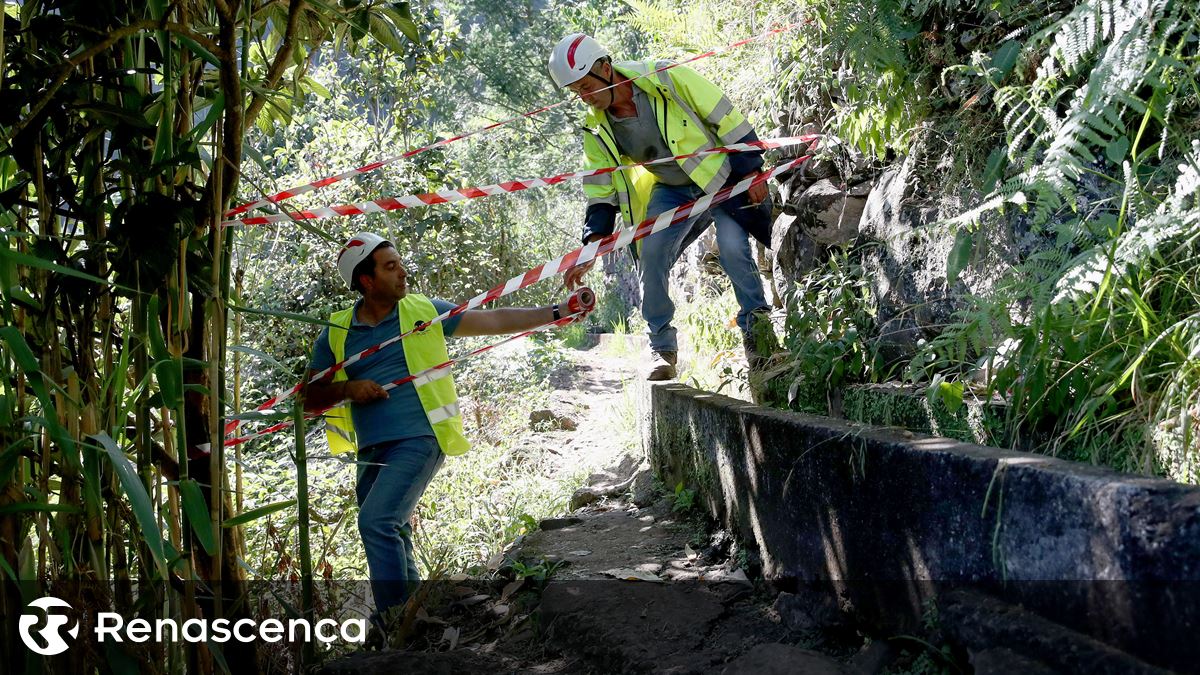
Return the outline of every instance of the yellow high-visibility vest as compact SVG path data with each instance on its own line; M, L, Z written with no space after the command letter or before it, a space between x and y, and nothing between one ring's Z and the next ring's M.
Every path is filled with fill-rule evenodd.
M419 377L412 382L441 449L447 455L461 455L471 449L465 434L450 366L432 371ZM401 340L409 372L415 374L449 361L442 324L436 323ZM348 403L325 413L326 435L331 453L336 454L359 450ZM417 325L431 321L439 314L431 301L423 295L409 293L398 302L398 319L401 334ZM354 310L353 306L330 315L330 322L339 328L329 327L329 344L336 363L345 359L345 345ZM345 381L349 378L343 368L334 375L333 382Z
M629 79L646 93L665 141L672 155L688 154L738 142L753 131L752 126L716 86L687 66L677 66L650 76L634 79L670 65L670 61L614 62L614 70ZM645 219L648 200L655 181L653 174L640 166L632 169L583 178L584 188L589 204L604 203L617 207L628 227L634 227ZM590 109L585 122L589 129L583 139L586 169L594 169L612 167L632 162L619 151L606 113ZM723 153L678 160L679 166L697 186L711 195L724 187L730 176L729 160Z

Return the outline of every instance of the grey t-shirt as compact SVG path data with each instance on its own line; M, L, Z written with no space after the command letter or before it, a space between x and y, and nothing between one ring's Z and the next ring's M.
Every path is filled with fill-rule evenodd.
M649 100L645 92L634 84L633 89L637 115L633 117L619 118L608 115L615 139L622 152L636 162L644 162L673 155L663 138ZM673 186L691 185L692 181L676 162L661 163L645 167L656 177L658 182Z

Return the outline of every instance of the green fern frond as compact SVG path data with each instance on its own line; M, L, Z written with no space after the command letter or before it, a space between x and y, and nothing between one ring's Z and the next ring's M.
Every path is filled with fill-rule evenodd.
M1200 211L1194 204L1189 208L1188 200L1200 193L1200 141L1193 141L1193 150L1179 167L1180 174L1170 195L1153 215L1135 224L1119 235L1113 244L1105 242L1085 251L1074 260L1055 285L1054 304L1071 301L1078 302L1096 290L1107 275L1122 276L1149 265L1152 260L1167 255L1173 255L1176 250L1194 245L1200 234ZM1168 244L1174 250L1168 251Z
M1191 143L1191 151L1178 166L1179 173L1171 195L1160 207L1159 213L1185 210L1188 200L1198 198L1191 208L1200 208L1200 140L1193 139Z
M954 219L955 224L976 223L982 213L1010 202L1014 194L1028 199L1036 222L1050 222L1066 205L1074 205L1078 182L1093 167L1103 163L1102 152L1109 153L1110 146L1127 136L1130 117L1151 115L1151 103L1162 89L1153 88L1172 81L1181 64L1167 47L1171 40L1196 29L1195 15L1184 15L1166 0L1145 0L1137 3L1104 0L1083 3L1040 38L1055 40L1056 50L1043 65L1037 81L1029 85L1014 85L998 90L995 98L1008 130L1010 164L1023 167L1021 174L985 198L980 206ZM1062 76L1093 56L1094 62L1083 86L1075 90L1063 113L1058 113L1061 97L1071 90L1062 86ZM1148 85L1152 94L1144 99L1136 93ZM1047 69L1047 61L1058 65Z
M679 3L668 0L624 0L633 11L624 17L626 21L643 32L652 32L662 40L682 51L692 50L701 45L718 44L721 40L720 21L713 21L714 15L722 14L720 4L711 1Z
M1139 16L1145 16L1151 9L1151 5L1166 4L1152 0L1091 0L1080 4L1065 17L1034 37L1030 42L1037 44L1052 38L1053 44L1049 54L1043 61L1039 69L1039 77L1043 79L1056 78L1060 73L1068 77L1078 73L1080 69L1101 47L1105 42L1130 29Z

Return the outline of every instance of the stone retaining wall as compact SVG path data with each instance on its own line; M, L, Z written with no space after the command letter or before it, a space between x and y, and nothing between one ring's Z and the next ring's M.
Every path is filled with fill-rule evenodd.
M1190 672L1200 665L1200 489L1161 480L1142 478L1043 456L882 429L839 420L763 408L676 384L645 388L644 441L654 469L669 487L683 481L716 519L759 548L765 576L788 588L827 584L838 594L841 608L884 628L899 629L929 613L930 606L969 586L1123 650L1157 666Z

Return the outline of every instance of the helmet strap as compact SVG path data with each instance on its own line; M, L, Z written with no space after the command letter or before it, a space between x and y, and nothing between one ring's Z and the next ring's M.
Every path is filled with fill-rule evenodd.
M613 86L613 81L600 75L593 71L588 73L589 74L604 83L610 96L610 107L615 101L615 89ZM610 70L612 68L611 61L609 61Z

